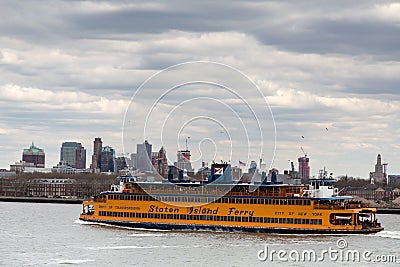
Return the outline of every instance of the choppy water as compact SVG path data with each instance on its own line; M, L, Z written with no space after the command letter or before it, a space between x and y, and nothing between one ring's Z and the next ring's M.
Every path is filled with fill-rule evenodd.
M269 266L275 264L293 266L307 266L311 265L340 266L400 266L400 215L379 215L379 219L385 227L385 231L371 235L280 235L245 233L174 231L152 231L140 229L130 229L84 223L77 220L81 209L81 205L21 203L10 203L0 202L1 215L0 220L0 266L62 266L67 264L71 266L205 266ZM335 260L330 260L327 255L323 262L293 261L294 255L290 258L286 255L287 262L278 259L276 255L272 263L269 258L265 261L258 260L258 252L267 246L269 251L274 250L296 251L313 250L318 253L325 249L332 248L338 250L337 242L339 238L344 238L348 245L346 249L357 250L363 253L366 249L373 253L369 258L374 260L376 255L396 255L398 263L367 262L362 259L358 263Z

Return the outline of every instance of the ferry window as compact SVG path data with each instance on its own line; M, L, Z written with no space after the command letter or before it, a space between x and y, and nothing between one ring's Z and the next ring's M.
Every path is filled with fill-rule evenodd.
M266 217L264 219L264 223L270 223L270 218Z
M171 214L167 214L167 219L173 219L173 215Z
M166 219L166 215L165 214L161 214L161 219Z
M209 216L208 214L207 219L208 221L212 220L212 216Z
M322 224L322 219L319 219L318 222L318 224Z
M248 217L242 217L242 222L248 222Z
M184 219L184 215L180 214L182 215L179 215L179 219L182 220Z

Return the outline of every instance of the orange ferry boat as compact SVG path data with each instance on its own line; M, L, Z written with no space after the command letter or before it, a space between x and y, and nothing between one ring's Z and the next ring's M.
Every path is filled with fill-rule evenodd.
M222 167L225 173L229 173L230 164L213 164L208 181L195 181L183 180L182 174L177 181L170 175L168 180L160 182L139 182L135 176L119 176L120 184L112 186L110 191L103 192L87 201L83 202L83 210L80 216L81 220L86 221L138 228L161 229L197 229L258 232L269 233L316 233L320 234L343 233L374 233L383 230L376 217L376 209L368 207L359 202L353 201L351 196L339 196L337 189L331 185L336 181L332 179L313 179L309 185L280 184L274 181L255 183L234 183L221 173L217 174L215 170Z

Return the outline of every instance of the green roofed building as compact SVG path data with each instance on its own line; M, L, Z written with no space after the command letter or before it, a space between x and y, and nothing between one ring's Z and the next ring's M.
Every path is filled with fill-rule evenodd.
M41 168L45 168L45 154L44 150L35 146L33 142L29 148L23 150L22 161L24 161L27 163L33 163L34 165L34 167Z

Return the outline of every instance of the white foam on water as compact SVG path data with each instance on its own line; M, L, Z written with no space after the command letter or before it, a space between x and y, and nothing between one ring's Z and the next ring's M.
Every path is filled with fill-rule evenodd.
M77 218L74 222L74 224L89 225L94 225L99 223L93 222L85 221L78 219Z
M104 223L98 222L85 221L78 219L74 221L74 224L87 225L94 225L105 226L109 227L125 229L132 230L142 231L157 232L170 232L173 230L155 229L141 228L137 228L125 226L121 226Z
M155 233L133 233L135 234L130 234L127 236L134 237L157 237L164 236L164 234L158 233L159 234Z
M88 260L90 259L82 260L70 260L66 259L68 260L60 260L56 263L59 264L78 264L90 262L95 262L95 260Z
M385 238L400 239L400 231L382 231L377 233L374 235L376 236Z
M95 247L88 247L85 249L92 250L115 250L132 249L145 249L164 248L177 248L180 246L161 245L163 246L137 246L131 245L129 246L113 246Z

